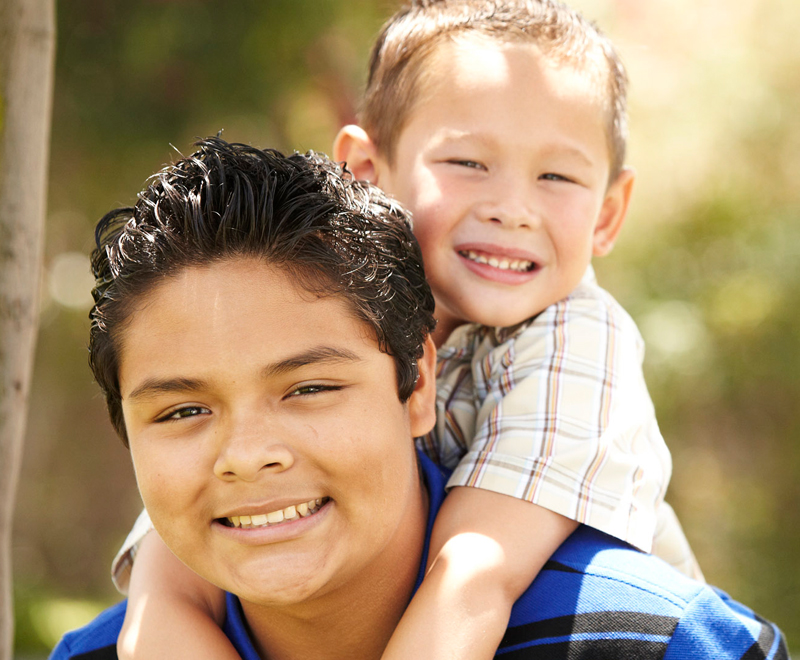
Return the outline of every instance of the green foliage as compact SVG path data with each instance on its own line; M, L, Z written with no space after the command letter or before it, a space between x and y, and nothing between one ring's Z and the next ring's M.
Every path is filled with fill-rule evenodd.
M66 630L71 630L86 624L112 603L107 601L58 597L50 592L16 583L14 596L15 634L16 648L24 650L26 654L45 657Z

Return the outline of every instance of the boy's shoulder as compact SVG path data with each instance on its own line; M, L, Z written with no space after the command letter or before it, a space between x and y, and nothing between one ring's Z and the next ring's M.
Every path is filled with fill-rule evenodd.
M515 604L501 650L531 646L544 647L558 640L562 657L578 657L589 648L596 650L605 644L616 644L612 657L661 658L789 658L780 629L716 588L697 582L678 572L656 557L636 550L627 544L592 528L581 526L549 560L532 585Z
M79 629L66 633L51 653L50 660L65 660L74 658L84 660L110 660L117 659L116 644L124 619L127 604L125 600L101 612L93 621Z

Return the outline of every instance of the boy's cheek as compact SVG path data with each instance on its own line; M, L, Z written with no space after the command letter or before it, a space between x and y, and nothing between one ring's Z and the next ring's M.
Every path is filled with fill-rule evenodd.
M442 249L446 248L444 232L437 226L436 213L434 212L423 217L414 218L413 230L416 238L419 243L423 256L423 260L429 280L435 265L433 261L435 254Z

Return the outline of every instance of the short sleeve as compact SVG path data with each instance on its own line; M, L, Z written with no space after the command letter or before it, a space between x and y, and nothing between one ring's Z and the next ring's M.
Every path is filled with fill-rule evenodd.
M134 525L114 559L112 563L112 580L120 593L127 595L131 571L139 545L147 533L153 529L147 510L142 510Z

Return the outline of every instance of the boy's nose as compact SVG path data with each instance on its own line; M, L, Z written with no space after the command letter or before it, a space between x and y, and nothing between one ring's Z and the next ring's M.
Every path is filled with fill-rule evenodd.
M532 229L540 224L537 214L531 209L525 205L511 200L506 201L493 205L493 207L487 210L485 216L489 222L494 223L508 229Z
M487 201L483 209L482 215L488 221L502 226L509 229L524 228L532 229L540 225L540 219L524 184L516 182L508 182L508 184L499 186L493 192L492 199Z
M535 224L534 220L530 214L521 209L507 209L496 209L490 214L489 221L507 228L533 228Z
M277 425L271 424L263 417L259 420L241 420L237 423L232 422L219 430L219 448L214 467L214 474L224 481L234 480L253 481L262 476L281 472L287 470L293 465L295 458L291 448L282 441L283 437Z

